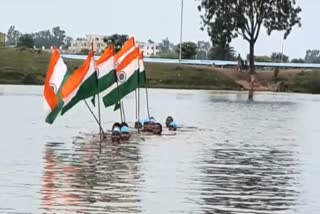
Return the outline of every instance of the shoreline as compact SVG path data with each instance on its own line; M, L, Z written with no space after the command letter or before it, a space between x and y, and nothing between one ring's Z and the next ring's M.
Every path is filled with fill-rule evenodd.
M249 87L249 74L235 71L235 69L225 68L220 68L209 66L200 66L175 64L153 63L145 62L145 66L147 81L146 86L149 88L195 90L215 90L238 91L247 91ZM0 81L0 85L43 85L51 55L46 52L39 52L28 49L23 51L13 48L0 48ZM257 69L257 82L254 88L255 91L301 93L320 94L320 72L316 70L289 69L280 71L276 78L273 70L264 70L260 72ZM63 59L68 67L68 71L73 72L82 64L83 60L69 59Z

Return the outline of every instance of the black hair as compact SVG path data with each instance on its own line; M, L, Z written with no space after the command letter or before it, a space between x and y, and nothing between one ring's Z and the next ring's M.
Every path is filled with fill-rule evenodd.
M167 122L169 120L171 120L171 122L174 121L172 117L170 116L169 115L166 119L166 123L165 121L166 126L169 127L170 123Z
M121 127L125 126L129 127L127 123L126 122L122 122L121 125Z
M113 124L112 129L112 130L116 127L121 127L121 124L117 122Z

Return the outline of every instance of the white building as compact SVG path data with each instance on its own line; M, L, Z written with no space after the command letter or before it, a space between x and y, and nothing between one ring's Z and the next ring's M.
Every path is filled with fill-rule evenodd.
M94 50L97 52L103 52L107 46L107 45L103 40L105 36L101 35L86 35L86 37L84 38L77 38L77 39L72 41L71 43L70 50L73 52L79 52L83 49L90 49L91 47L91 42L93 42L94 46Z
M155 43L149 43L141 42L137 42L138 45L143 52L145 57L158 56L159 56L160 50L159 44Z

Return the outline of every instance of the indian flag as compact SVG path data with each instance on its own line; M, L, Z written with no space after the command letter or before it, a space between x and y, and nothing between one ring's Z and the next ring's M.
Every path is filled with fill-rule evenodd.
M120 51L115 55L115 61L116 65L118 65L123 61L125 57L129 55L132 51L134 51L136 47L136 43L134 37L131 37L124 45Z
M101 56L97 62L96 63L96 69L98 77L98 93L103 91L110 87L117 81L115 73L115 63L114 50L114 46L109 46Z
M45 121L50 124L52 124L56 118L60 111L63 105L63 102L59 94L62 87L63 83L67 77L67 67L60 55L59 51L57 49L53 49L51 60L48 70L47 75L44 86L44 110L46 115L46 119Z
M139 54L139 73L138 78L139 86L140 86L144 85L146 81L146 77L144 63L144 58L143 53L140 49Z
M68 79L64 85L61 92L64 103L61 113L62 115L64 114L81 100L91 97L95 95L97 91L97 87L98 83L97 78L97 74L95 70L95 66L94 53L92 49L87 58L81 67L74 72Z
M133 91L138 87L138 83L139 63L139 49L135 48L132 52L127 55L118 66L116 70L117 79L118 79L117 87L113 89L110 93L103 97L103 100L105 107L108 107L115 104L128 94Z

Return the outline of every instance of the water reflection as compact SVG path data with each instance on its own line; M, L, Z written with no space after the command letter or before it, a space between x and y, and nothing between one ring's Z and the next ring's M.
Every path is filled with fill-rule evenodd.
M66 149L64 144L47 143L45 150L44 162L45 162L42 190L42 210L47 213L58 213L62 212L73 213L136 213L140 212L139 199L136 194L141 182L141 177L139 170L139 163L140 161L139 150L135 143L116 145L103 144L102 153L99 153L99 147L96 140L86 140L80 141L78 138L74 143L72 149Z
M242 148L226 148L226 145L218 144L214 148L210 148L205 154L204 152L200 169L202 173L198 181L202 186L201 194L204 202L205 213L222 213L226 214L239 213L278 213L279 211L292 210L297 204L297 199L300 193L298 190L300 173L298 165L299 161L296 159L295 148L288 148L285 150L264 146L241 145Z

